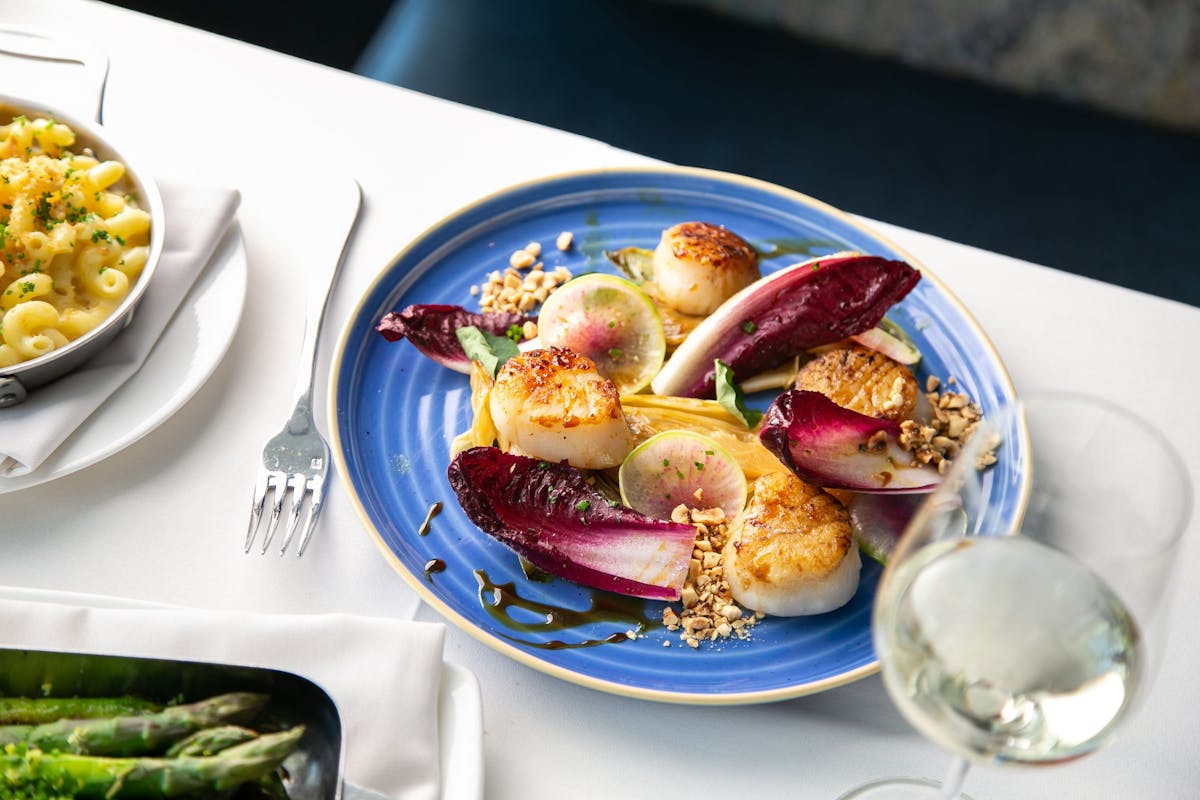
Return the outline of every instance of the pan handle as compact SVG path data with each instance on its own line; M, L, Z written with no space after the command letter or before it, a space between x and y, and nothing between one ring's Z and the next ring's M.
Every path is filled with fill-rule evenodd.
M0 53L30 60L78 64L82 66L87 76L88 85L94 87L95 97L94 111L89 114L97 123L102 124L104 98L109 68L109 60L106 53L75 41L66 42L34 30L0 24Z

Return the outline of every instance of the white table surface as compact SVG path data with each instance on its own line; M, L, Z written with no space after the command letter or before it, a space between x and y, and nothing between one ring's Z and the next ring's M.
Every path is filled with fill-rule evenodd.
M244 198L238 217L247 242L250 276L245 312L230 354L192 401L151 435L99 465L63 479L0 497L0 584L106 594L195 606L289 612L343 611L436 620L385 562L359 524L340 486L332 494L318 536L305 559L248 557L241 553L251 476L264 437L279 427L292 402L293 358L271 359L270 342L300 339L304 302L305 228L320 224L323 169L353 174L363 185L367 207L329 313L335 333L372 277L410 238L459 205L516 181L567 170L646 163L646 159L590 140L431 98L116 8L79 0L0 0L0 22L99 37L113 59L105 113L109 129L143 153L157 174L238 187ZM474 670L483 686L487 798L746 797L830 798L860 782L901 773L940 777L947 757L912 731L891 705L877 677L812 697L756 707L695 708L634 701L576 687L515 664L456 630L450 630L445 657ZM1070 386L1137 408L1169 431L1186 453L1200 441L1200 378L1193 349L1200 334L1200 310L879 223L879 228L943 278L989 332L1021 392ZM1033 771L978 768L967 778L974 798L1196 797L1199 783L1200 643L1193 614L1200 605L1200 555L1195 518L1186 537L1168 657L1149 701L1112 747L1073 765ZM322 379L336 338L330 333L321 346ZM6 78L0 91L21 92Z

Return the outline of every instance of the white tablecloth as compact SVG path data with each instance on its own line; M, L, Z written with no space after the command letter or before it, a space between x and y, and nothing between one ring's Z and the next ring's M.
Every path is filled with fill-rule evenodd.
M564 170L645 163L645 159L590 140L429 98L104 5L77 0L0 0L0 19L83 34L102 30L113 60L105 114L110 127L157 164L239 188L250 269L247 306L230 354L195 398L157 431L113 458L68 478L0 497L0 582L227 609L363 613L433 620L361 530L341 489L333 491L318 537L304 560L246 557L241 551L252 469L263 440L288 412L294 363L270 358L270 342L301 337L304 285L294 267L305 262L305 227L320 223L321 163L330 158L361 181L367 202L354 248L331 303L330 330L336 330L375 273L414 235L463 203L512 183ZM446 643L447 658L472 668L483 683L487 798L744 797L830 798L850 785L893 774L941 775L947 759L898 717L876 678L794 702L747 708L695 708L648 704L582 689L519 666L452 629ZM987 329L1022 392L1069 385L1136 407L1169 429L1184 449L1200 440L1200 371L1195 369L1194 343L1200 336L1200 310L880 224L883 231L940 275ZM1112 748L1070 766L1038 771L980 769L967 779L975 798L1190 797L1200 783L1200 729L1194 711L1200 707L1200 642L1192 615L1200 603L1200 557L1194 520L1185 545L1169 657L1147 707ZM729 756L696 776L710 746ZM321 345L322 381L334 342L331 335Z

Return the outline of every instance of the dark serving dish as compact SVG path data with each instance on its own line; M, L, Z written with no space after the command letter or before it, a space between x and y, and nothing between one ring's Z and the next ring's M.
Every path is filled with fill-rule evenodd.
M331 800L376 797L354 787L347 787L344 796L341 778L345 750L338 710L326 692L314 683L292 673L262 668L162 659L0 648L0 695L27 697L117 696L134 695L162 702L179 699L186 703L233 691L261 692L270 695L270 702L254 723L259 730L280 730L303 724L306 730L298 748L284 763L288 778L284 781L291 800Z

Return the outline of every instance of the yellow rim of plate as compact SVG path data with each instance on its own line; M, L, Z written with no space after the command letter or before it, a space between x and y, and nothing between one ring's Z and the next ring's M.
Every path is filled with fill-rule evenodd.
M714 706L757 704L791 699L840 687L877 673L880 668L878 660L833 677L782 688L749 692L716 694L673 692L640 688L587 676L542 660L485 631L449 607L418 576L409 571L388 546L369 516L355 487L348 480L342 445L342 432L338 422L336 392L350 332L365 303L394 266L435 229L473 209L508 194L549 182L618 174L666 174L685 175L743 185L808 206L850 226L886 245L929 279L969 324L998 371L998 381L1012 398L1017 396L1011 378L992 342L969 311L940 278L902 248L843 211L800 192L765 181L718 170L677 166L597 168L556 173L513 184L484 196L437 220L417 235L386 264L364 292L342 327L332 362L327 393L327 425L333 439L333 452L341 483L347 492L357 515L383 556L422 600L475 639L526 666L574 684L625 697L677 704ZM1024 480L1017 519L1022 516L1030 485ZM1021 428L1024 451L1029 452L1028 431Z

